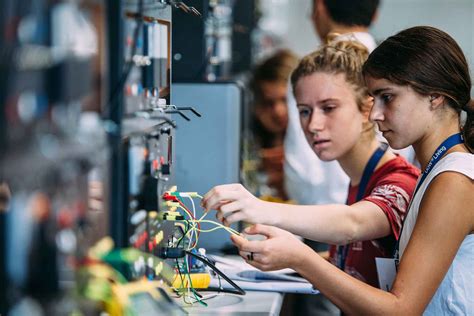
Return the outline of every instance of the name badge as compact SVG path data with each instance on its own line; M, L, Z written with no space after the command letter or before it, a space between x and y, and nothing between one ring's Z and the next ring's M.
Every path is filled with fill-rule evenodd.
M376 262L377 273L379 282L379 288L388 292L390 291L393 285L397 272L395 259L391 258L380 258L375 258Z

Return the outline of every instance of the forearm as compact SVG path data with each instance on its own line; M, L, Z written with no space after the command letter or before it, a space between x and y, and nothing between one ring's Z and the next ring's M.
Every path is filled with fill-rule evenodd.
M346 244L353 241L356 235L357 227L355 220L352 217L351 207L344 205L335 204L319 206L315 205L293 205L267 202L268 204L265 224L276 226L306 238L332 244Z
M347 314L356 315L377 315L408 314L402 310L407 307L406 304L402 304L401 299L390 292L383 291L370 286L352 277L326 261L308 247L306 247L305 251L299 256L292 268L310 282L325 296Z

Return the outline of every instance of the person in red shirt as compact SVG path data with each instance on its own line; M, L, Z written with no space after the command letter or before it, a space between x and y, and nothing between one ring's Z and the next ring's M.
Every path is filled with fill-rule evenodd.
M203 197L202 204L206 210L217 209L217 218L227 225L240 220L256 224L244 231L249 234L265 233L270 224L306 238L332 244L330 260L344 271L369 284L377 286L378 282L374 258L391 256L416 183L419 172L402 157L396 155L376 139L374 125L368 120L373 101L367 91L362 75L362 67L368 56L367 49L360 43L353 41L335 41L324 46L315 52L303 58L292 74L291 81L300 116L300 120L307 140L318 157L324 161L337 160L350 179L349 192L346 205L287 205L259 200L239 184L220 185L213 188ZM250 263L262 269L268 259L261 251L248 252L241 249L240 254ZM272 249L273 238L255 242L264 249ZM242 246L242 236L231 236L235 244ZM280 262L276 265L282 268L287 267L283 253Z

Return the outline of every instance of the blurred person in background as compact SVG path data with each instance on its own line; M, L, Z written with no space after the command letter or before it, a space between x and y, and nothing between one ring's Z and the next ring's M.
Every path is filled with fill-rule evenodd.
M296 66L298 62L298 58L290 50L279 50L256 66L254 70L250 85L254 96L254 102L252 110L252 130L257 159L259 162L257 167L263 175L263 183L267 190L260 190L259 194L269 195L280 200L287 200L287 195L284 186L283 173L284 151L283 144L288 122L287 91L287 83L292 71Z

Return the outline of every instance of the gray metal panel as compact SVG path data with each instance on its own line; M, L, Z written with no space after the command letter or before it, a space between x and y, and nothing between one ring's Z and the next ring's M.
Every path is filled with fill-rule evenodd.
M179 84L173 83L172 104L179 106L192 106L202 114L202 118L196 118L190 114L191 121L189 123L176 115L177 125L175 147L175 168L176 182L179 191L196 191L203 195L215 185L239 182L240 156L241 104L241 91L238 85L234 83L201 83ZM223 229L207 233L202 233L198 245L209 250L216 250L221 249L225 246L231 244L228 232ZM208 217L215 220L215 212L211 212ZM201 225L205 228L209 228L214 226ZM199 209L197 217L203 213Z

